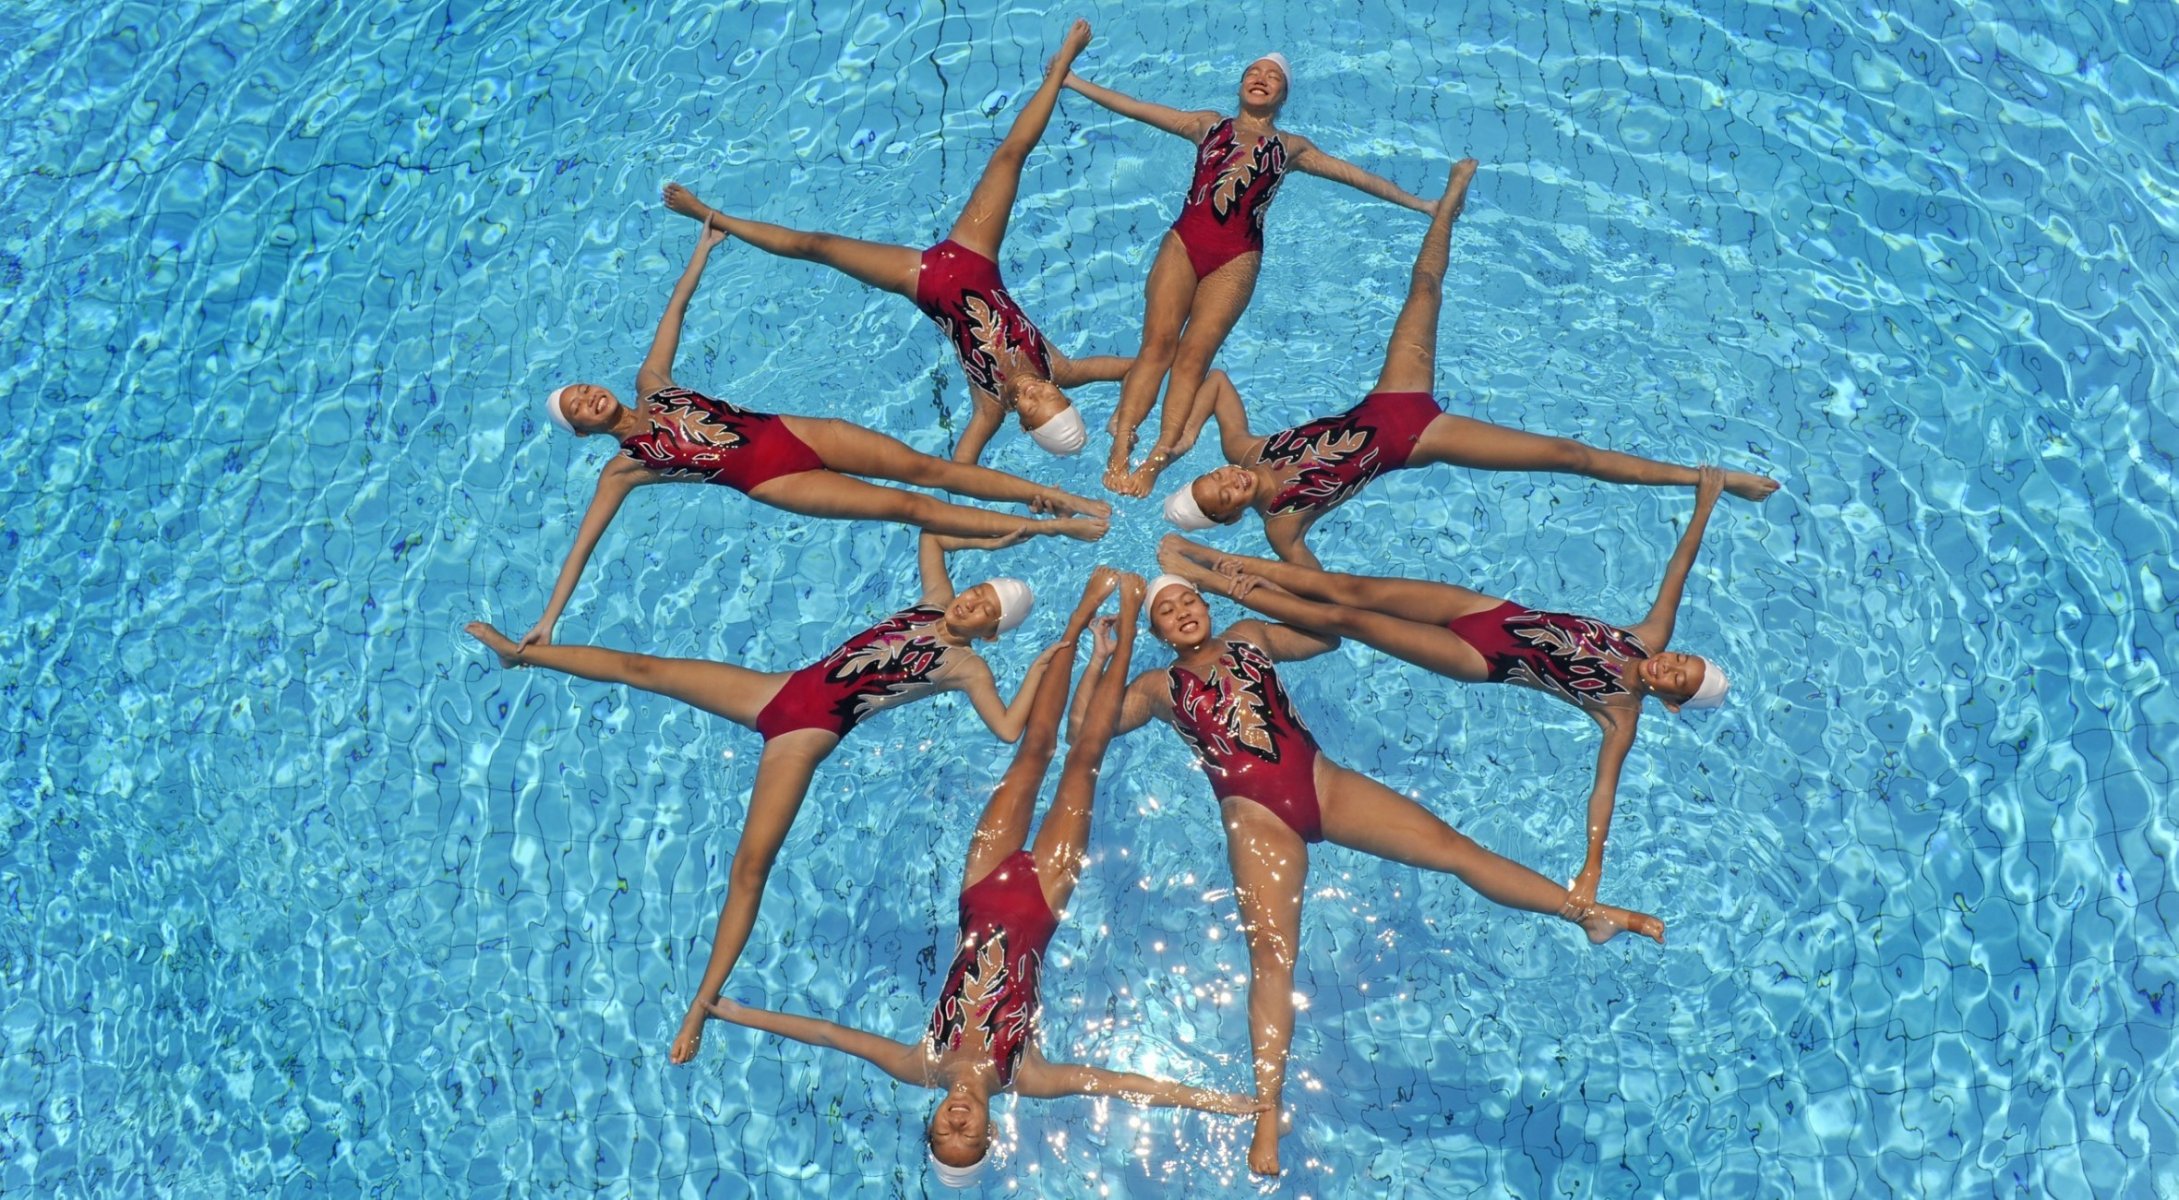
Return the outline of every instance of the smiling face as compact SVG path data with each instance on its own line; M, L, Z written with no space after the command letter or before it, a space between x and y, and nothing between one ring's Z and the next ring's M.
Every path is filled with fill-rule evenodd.
M1243 467L1228 465L1200 477L1191 484L1191 494L1205 516L1221 524L1232 524L1253 500L1256 489L1256 477Z
M1700 689L1706 670L1705 661L1697 656L1667 650L1640 661L1635 668L1643 684L1672 710L1676 711Z
M1070 406L1069 398L1049 380L1015 376L1018 380L1013 389L1013 402L1021 426L1025 431L1041 427Z
M1243 106L1275 111L1283 106L1289 92L1289 80L1277 64L1267 59L1260 59L1245 69L1238 93Z
M1188 649L1202 644L1209 637L1211 626L1207 604L1199 593L1191 588L1176 584L1168 584L1149 600L1148 610L1151 631L1162 641L1177 649Z
M962 1084L956 1084L947 1091L932 1114L927 1130L931 1151L940 1162L956 1167L967 1167L983 1159L990 1147L991 1131L987 1099L976 1096Z
M958 593L947 608L946 622L955 634L974 640L988 640L998 637L1002 609L996 590L988 582L979 584Z
M584 383L578 383L567 386L562 393L560 402L561 410L578 435L584 436L605 431L617 420L622 407L611 391L599 385Z

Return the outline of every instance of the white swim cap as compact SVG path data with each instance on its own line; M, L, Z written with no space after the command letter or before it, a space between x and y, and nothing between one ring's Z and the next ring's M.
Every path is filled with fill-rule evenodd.
M1146 592L1146 604L1153 604L1162 590L1169 586L1179 586L1200 596L1200 590L1194 584L1179 576L1168 573L1161 573L1149 581Z
M564 431L575 434L575 429L564 413L562 406L562 397L570 385L553 390L545 400L545 410L550 420Z
M1068 404L1057 414L1041 425L1027 431L1030 437L1042 448L1055 455L1071 455L1081 450L1086 443L1086 426L1076 406Z
M1217 523L1206 515L1192 494L1193 480L1167 497L1163 507L1164 514L1168 521L1184 531L1199 531L1213 527Z
M1022 625L1034 605L1035 597L1033 590L1023 581L1010 577L998 577L985 581L998 597L1001 613L997 630L1001 635Z
M1292 85L1292 72L1288 60L1282 53L1274 51L1265 54L1254 60L1248 65L1252 66L1257 62L1269 61L1278 66L1285 78L1290 90Z
M948 1188L957 1190L969 1188L977 1182L990 1158L988 1150L984 1157L965 1167L956 1167L940 1161L933 1150L930 1154L930 1161L942 1185Z
M1713 661L1694 655L1705 666L1703 679L1696 692L1682 704L1681 708L1712 709L1722 706L1730 688L1730 682L1723 668Z

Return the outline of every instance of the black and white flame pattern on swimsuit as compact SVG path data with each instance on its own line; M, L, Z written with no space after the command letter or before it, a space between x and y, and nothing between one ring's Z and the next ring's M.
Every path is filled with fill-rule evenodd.
M953 648L938 640L932 628L946 611L938 606L918 605L889 616L840 645L817 664L835 697L832 712L849 728L874 711L920 696L936 686L935 678Z
M1578 705L1590 705L1631 692L1622 678L1626 663L1650 657L1645 645L1633 634L1596 619L1569 614L1532 611L1505 619L1501 627L1515 644L1515 653L1491 664L1492 681L1515 683L1547 692Z

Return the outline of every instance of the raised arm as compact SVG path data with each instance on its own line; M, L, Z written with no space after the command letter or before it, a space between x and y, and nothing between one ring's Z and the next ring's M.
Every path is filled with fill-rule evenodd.
M1583 866L1570 885L1573 900L1583 905L1594 904L1602 870L1604 849L1615 805L1616 791L1625 761L1634 741L1639 719L1639 710L1631 706L1591 711L1604 730L1587 810L1586 853Z
M1012 701L1002 701L997 693L995 680L987 666L970 666L960 686L979 716L996 737L1010 744L1018 742L1027 727L1039 685L1061 648L1057 644L1045 648L1031 664Z
M712 249L727 237L723 229L714 226L707 215L705 226L689 261L673 290L650 347L637 375L637 391L640 398L672 384L671 373L688 304L696 289Z
M1192 141L1198 141L1220 118L1218 113L1208 110L1186 111L1136 99L1123 93L1092 83L1070 71L1062 85L1119 114Z
M956 593L950 578L946 560L947 553L963 550L998 550L1017 544L1027 536L1024 532L1017 531L990 537L974 537L923 533L918 540L918 560L922 604L944 606L953 600Z
M573 544L564 562L543 615L519 641L517 653L531 646L550 642L555 627L602 535L614 519L628 493L649 476L640 468L616 456L602 471L592 500L580 524Z
M933 1081L930 1060L920 1043L902 1043L829 1021L742 1005L722 997L711 1005L712 1014L728 1022L817 1046L841 1051L866 1060L901 1082L929 1087Z
M1186 432L1188 444L1192 445L1204 421L1214 417L1218 422L1221 451L1229 463L1246 466L1251 463L1262 440L1252 435L1243 403L1229 377L1223 370L1214 370L1206 375L1203 386L1196 392L1195 407L1198 411Z
M1653 607L1644 620L1630 630L1654 653L1665 650L1672 636L1687 577L1695 561L1709 518L1724 487L1725 471L1714 466L1699 467L1695 507L1688 526L1667 565Z
M972 388L972 401L971 412L952 454L952 461L972 464L980 461L981 453L1004 423L1004 410L997 404L986 400Z
M1015 1080L1017 1093L1026 1097L1049 1098L1076 1095L1112 1096L1135 1104L1156 1107L1183 1107L1231 1115L1248 1115L1259 1111L1260 1105L1253 1095L1219 1092L1138 1074L1114 1071L1080 1064L1036 1062L1023 1064Z
M1289 135L1289 142L1299 140L1301 144L1291 157L1290 164L1293 169L1347 185L1374 197L1426 214L1432 212L1435 202L1417 197L1387 180L1353 164L1326 153L1306 139L1297 139Z

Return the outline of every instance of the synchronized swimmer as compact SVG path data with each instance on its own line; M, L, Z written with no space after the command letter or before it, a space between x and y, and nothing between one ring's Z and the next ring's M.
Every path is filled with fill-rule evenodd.
M755 730L764 741L705 968L668 1052L672 1063L693 1061L713 1018L863 1058L897 1080L943 1091L926 1131L939 1182L967 1187L990 1161L992 1096L1102 1095L1253 1118L1250 1170L1277 1174L1304 892L1313 842L1454 876L1495 905L1571 920L1598 944L1626 931L1664 942L1658 917L1597 902L1617 786L1648 696L1674 711L1721 704L1729 686L1716 661L1669 650L1690 571L1720 494L1762 501L1779 485L1756 474L1675 465L1447 414L1434 396L1436 339L1452 233L1478 164L1455 161L1441 195L1427 202L1275 125L1293 82L1286 57L1267 53L1243 70L1236 114L1164 108L1088 82L1072 71L1092 32L1074 21L945 239L923 251L730 217L669 182L663 203L703 227L634 381L635 408L598 384L570 383L547 396L546 416L566 431L618 440L540 619L517 639L481 621L466 627L508 667L538 667L664 695ZM971 836L961 882L957 948L924 1036L908 1042L727 998L724 989L754 930L767 880L820 765L865 717L946 691L959 691L992 735L1020 746ZM1038 1045L1042 962L1086 862L1099 771L1112 740L1155 719L1172 725L1204 771L1218 807L1248 950L1252 1093L1231 1093L1043 1057ZM636 485L709 481L800 515L903 522L920 528L917 602L852 635L822 659L789 673L553 641L555 629L600 538ZM1519 683L1581 708L1602 730L1580 871L1564 886L1467 838L1427 806L1335 761L1309 730L1277 666L1323 655L1347 638L1456 681ZM1305 541L1315 523L1386 471L1441 463L1477 469L1564 472L1615 483L1693 487L1696 502L1645 618L1631 626L1537 608L1447 583L1324 572ZM912 300L946 332L970 384L973 411L949 462L847 421L759 413L676 385L672 375L682 323L711 251L729 235L776 256L811 260ZM1212 361L1254 294L1266 211L1291 167L1430 215L1375 386L1351 410L1254 437L1237 387ZM1151 264L1138 354L1067 359L1008 294L996 262L1029 153L1040 143L1063 89L1195 143L1197 164L1184 204ZM956 591L947 553L1004 550L1040 533L1101 539L1111 506L975 464L1009 414L1046 451L1071 455L1086 443L1086 425L1064 387L1121 380L1105 486L1138 498L1214 417L1227 463L1167 496L1166 519L1192 533L1259 512L1272 558L1235 554L1169 534L1154 581L1099 566L1057 641L1036 657L1009 701L976 648L1021 625L1035 599L1026 583L1002 576ZM1029 506L1030 518L966 507L857 476ZM1071 744L1048 812L1030 839L1043 778L1066 720ZM1128 680L1141 620L1176 657ZM1158 442L1132 469L1134 433L1165 390ZM1260 613L1217 630L1204 593L1227 597ZM1067 697L1081 635L1096 639L1070 708ZM1118 618L1095 614L1117 592Z

